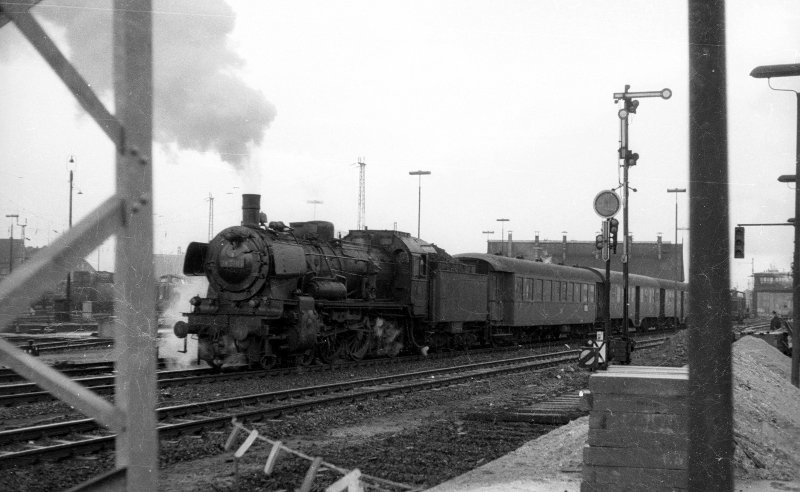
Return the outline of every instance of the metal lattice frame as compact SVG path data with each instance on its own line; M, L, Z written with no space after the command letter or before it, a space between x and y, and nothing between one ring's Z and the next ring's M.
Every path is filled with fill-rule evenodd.
M116 115L110 113L29 12L39 0L0 0L0 28L12 21L66 85L81 105L93 118L116 146L117 191L83 220L14 272L0 286L0 331L8 330L13 319L27 311L30 299L39 296L67 274L77 262L113 235L117 237L115 279L118 296L115 303L115 341L118 352L116 390L113 404L0 338L0 362L117 433L115 486L129 490L157 490L158 445L155 408L157 391L156 378L156 351L155 284L153 279L152 168L152 0L114 0L114 80Z

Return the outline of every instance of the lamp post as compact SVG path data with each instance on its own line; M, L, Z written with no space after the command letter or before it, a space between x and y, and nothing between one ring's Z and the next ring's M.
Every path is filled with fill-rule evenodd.
M409 172L409 175L413 175L418 176L418 229L417 238L420 238L420 231L421 209L421 177L424 175L429 175L432 173L429 171L418 170Z
M800 318L796 313L800 306L800 227L795 226L793 260L792 266L793 286L793 312L794 326L792 332L792 361L791 382L795 387L800 387L800 327L797 322ZM796 129L795 183L797 182L796 176L800 174L800 91L774 88L768 80L774 77L791 77L800 76L800 64L783 64L777 65L758 66L751 71L750 75L755 78L767 78L769 87L774 90L794 92L796 100L796 116L797 120ZM800 216L800 190L795 186L795 218ZM778 181L788 182L790 176L781 176Z
M684 193L688 190L684 188L669 188L666 192L675 194L675 240L674 244L675 252L675 261L676 279L675 277L676 287L673 293L674 317L677 321L678 315L677 283L681 280L681 272L679 269L682 265L682 257L680 262L677 255L678 247L678 193Z
M511 219L503 218L499 218L495 220L501 223L501 247L500 251L501 255L505 255L504 240L504 223L509 221Z
M67 165L69 172L69 207L68 226L70 230L72 227L73 199L75 161L73 156L71 154ZM71 321L71 313L72 309L71 300L71 271L68 270L66 282L66 290L67 316L69 321Z
M318 204L323 204L323 201L317 200L308 200L307 203L312 204L313 204L313 218L315 221L316 217L316 208Z
M494 234L494 231L482 231L482 233L487 235L487 239L486 237L487 243L487 253L489 253L489 236Z

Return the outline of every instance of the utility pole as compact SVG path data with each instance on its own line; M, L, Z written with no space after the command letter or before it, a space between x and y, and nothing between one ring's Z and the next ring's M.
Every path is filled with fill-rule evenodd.
M12 222L10 226L10 230L9 253L9 275L13 270L13 238L14 240L13 231L14 223ZM6 217L9 218L13 218L18 220L18 214L7 214Z
M313 205L313 218L315 221L316 217L316 208L318 204L322 204L325 202L318 200L309 200L306 202Z
M25 239L26 241L25 230L26 226L27 228L27 219L25 219L25 223L23 224L19 224L17 218L17 225L21 226L22 232L21 236L22 246L22 256L21 261L23 264L26 260Z
M501 247L500 251L501 255L505 256L504 230L504 226L505 222L507 222L511 219L505 218L499 218L495 220L501 223Z
M626 84L624 93L613 93L615 103L623 100L624 107L617 112L620 120L620 146L618 150L618 158L622 161L623 173L623 181L622 185L623 191L622 203L623 209L623 250L621 259L623 264L623 338L626 348L626 354L621 359L623 363L628 363L630 359L631 346L628 334L629 304L629 255L630 251L628 214L629 206L629 186L628 182L629 167L636 165L639 155L629 150L628 137L629 115L636 112L639 105L638 98L651 97L660 97L667 100L672 96L672 91L666 88L660 91L638 92L629 92L630 85Z
M680 269L682 265L682 255L679 259L678 254L678 193L686 193L686 188L669 188L666 192L675 194L675 241L674 245L675 251L675 264L676 276L675 280L676 284L673 291L674 315L674 319L678 319L678 297L677 283L681 281L681 273Z
M360 168L359 173L359 192L358 205L359 207L357 229L361 230L365 227L365 157L359 157L357 162Z

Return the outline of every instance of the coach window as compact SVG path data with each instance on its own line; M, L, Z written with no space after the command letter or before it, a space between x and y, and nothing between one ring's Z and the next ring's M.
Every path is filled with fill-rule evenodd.
M531 301L532 297L533 279L527 278L526 278L524 282L524 299L527 301Z
M523 278L518 276L515 280L515 297L518 301L523 299Z
M585 302L584 303L588 302L588 287L590 287L586 284L581 284L581 302Z
M570 281L567 285L566 294L566 301L569 302L573 302L574 283Z
M591 283L588 287L588 299L589 303L595 303L595 286Z
M544 302L550 302L552 299L552 281L548 280L544 282L544 286L543 297Z
M534 289L534 300L536 301L540 301L542 300L543 288L543 282L540 278L535 280Z
M561 282L561 301L566 303L567 299L567 294L568 288L569 286L567 282Z

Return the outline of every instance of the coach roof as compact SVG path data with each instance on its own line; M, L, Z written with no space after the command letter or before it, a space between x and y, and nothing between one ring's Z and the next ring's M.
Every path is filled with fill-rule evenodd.
M454 255L457 259L470 262L485 262L493 271L531 275L546 278L554 278L567 279L575 281L598 282L597 276L592 270L578 267L572 267L506 257L497 255L482 253L466 253Z

